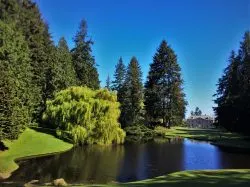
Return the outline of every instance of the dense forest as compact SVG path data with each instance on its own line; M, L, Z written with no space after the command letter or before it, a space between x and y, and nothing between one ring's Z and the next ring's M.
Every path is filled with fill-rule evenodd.
M237 53L234 51L232 51L228 61L229 61L229 65L225 68L222 76L219 80L217 86L217 92L214 96L216 97L215 102L218 106L214 108L218 125L219 125L231 131L243 132L244 133L249 134L250 132L249 118L250 114L250 31L246 31L243 40L240 44L240 48Z
M87 28L87 23L83 18L73 39L75 46L70 50L64 37L55 45L49 32L49 25L43 20L37 4L30 0L0 0L0 31L0 39L1 43L0 50L1 66L0 70L1 80L0 87L1 101L1 110L0 139L15 139L27 126L39 126L53 129L57 129L58 136L66 136L72 139L74 143L98 143L102 144L118 142L123 142L125 134L119 127L126 128L133 126L149 126L160 125L168 127L182 123L184 116L186 103L182 85L181 70L177 62L177 56L164 39L160 45L153 59L145 86L142 81L142 72L137 57L132 57L126 68L121 56L116 65L113 80L108 76L105 88L100 90L100 82L95 60L92 54L92 46L94 42L88 37Z
M112 78L108 75L105 88L101 88L97 66L92 52L93 40L88 36L87 23L84 19L80 22L79 27L73 39L74 47L70 49L63 35L56 46L49 32L49 25L43 20L37 4L31 0L0 0L0 103L1 107L0 120L0 140L7 139L16 139L21 132L27 127L39 126L56 130L59 137L65 136L78 144L93 143L105 144L114 143L123 143L125 135L124 130L128 132L139 127L152 129L156 126L170 127L183 124L187 103L183 89L183 81L176 53L164 39L160 44L152 60L145 85L142 80L142 71L138 60L134 55L126 67L121 56L115 67L115 71ZM215 102L218 106L214 108L218 124L232 131L249 132L250 128L246 122L250 113L250 33L247 31L238 53L232 52L228 65L219 81Z

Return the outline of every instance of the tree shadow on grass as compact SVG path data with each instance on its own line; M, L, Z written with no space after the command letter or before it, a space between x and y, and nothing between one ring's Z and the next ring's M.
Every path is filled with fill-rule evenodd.
M160 177L135 183L132 183L122 184L118 186L131 187L140 187L145 186L154 187L158 186L173 187L184 187L188 186L197 187L205 187L216 186L223 187L230 186L249 187L250 185L250 172L237 172L239 171L225 172L226 173L215 171L195 171L191 172L186 172L176 173L169 175Z

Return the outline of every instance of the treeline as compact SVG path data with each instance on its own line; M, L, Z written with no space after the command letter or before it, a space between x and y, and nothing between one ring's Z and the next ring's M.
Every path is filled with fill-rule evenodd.
M100 87L100 83L95 60L92 54L92 49L93 41L88 37L87 30L87 24L84 20L80 22L79 28L74 38L74 47L70 50L65 39L62 37L56 46L53 42L49 30L48 24L42 19L41 14L35 2L31 0L0 0L0 85L0 140L5 139L13 139L17 138L19 133L27 126L32 125L40 125L44 122L42 117L49 109L49 103L57 99L54 94L73 86L85 86L97 91ZM177 62L177 56L164 39L160 45L155 54L144 86L142 82L142 72L138 60L133 56L127 67L123 63L122 58L120 58L115 70L113 82L108 76L106 88L111 90L116 91L121 112L119 120L123 128L138 125L143 125L150 126L161 125L167 127L181 124L185 114L186 103L182 85L181 70ZM80 132L79 128L73 125L70 130ZM76 139L87 141L86 137L82 138L80 134ZM77 88L76 92L82 92L82 88ZM65 91L69 95L64 97L67 100L71 93ZM60 130L69 130L67 127ZM66 124L70 124L69 119ZM62 95L57 94L58 98Z
M85 21L81 21L79 28L74 38L75 45L73 49L69 50L66 40L62 37L57 46L52 41L48 26L42 18L39 10L36 4L31 0L0 0L0 93L0 139L12 139L17 138L18 134L27 126L33 124L40 124L42 120L42 115L46 108L46 101L52 98L55 93L68 87L76 85L81 86L87 86L93 89L98 89L100 85L95 60L91 53L91 49L93 42L87 35L87 25Z
M248 30L244 36L243 40L240 44L240 48L237 54L234 50L231 53L228 66L225 68L222 76L219 80L217 86L217 90L215 102L218 106L214 108L216 116L217 123L222 126L231 131L236 131L248 134L250 134L249 115L250 117L250 33Z
M177 57L172 48L163 39L153 58L153 61L150 65L150 69L144 87L142 81L142 72L138 60L133 56L127 67L124 64L122 58L120 58L115 68L114 79L111 83L109 75L106 82L106 87L117 92L118 101L119 101L121 105L120 110L121 108L120 122L123 128L136 125L145 125L153 127L157 125L168 127L175 125L181 125L185 116L185 112L187 103L185 99L185 95L183 91L183 81L181 77L181 69L177 62Z

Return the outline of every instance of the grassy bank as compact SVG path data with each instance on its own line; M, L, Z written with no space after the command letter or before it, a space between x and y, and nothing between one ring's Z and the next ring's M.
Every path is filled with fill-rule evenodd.
M224 130L218 129L201 129L195 128L175 127L170 128L172 129L161 128L157 129L156 128L156 132L165 136L170 138L173 137L177 137L188 138L205 141L210 141L212 144L227 148L235 148L249 150L250 152L250 137L244 136L236 133L232 133Z
M110 186L117 187L146 187L144 186L153 187L185 187L189 186L196 187L208 187L213 186L226 187L231 186L244 187L248 187L250 184L250 169L242 169L238 170L204 170L190 171L186 171L178 172L163 176L158 177L151 179L134 182L128 183L115 184L99 185L71 185L77 187L85 187L89 186L102 187L106 187Z
M25 157L36 156L58 152L66 151L72 147L72 145L63 141L58 139L51 135L42 133L31 129L27 129L19 136L18 140L12 141L4 141L4 143L9 149L3 152L0 152L0 178L5 178L9 176L11 172L12 172L18 168L18 166L15 162L16 159L19 159Z

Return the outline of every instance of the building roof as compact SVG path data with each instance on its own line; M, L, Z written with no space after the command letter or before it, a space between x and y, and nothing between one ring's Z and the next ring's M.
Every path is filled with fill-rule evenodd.
M209 120L214 120L214 118L208 115L201 115L197 116L195 115L192 115L186 119L198 119L199 118Z

